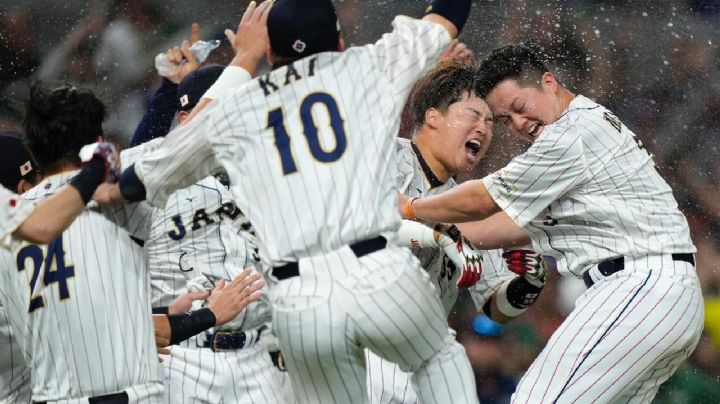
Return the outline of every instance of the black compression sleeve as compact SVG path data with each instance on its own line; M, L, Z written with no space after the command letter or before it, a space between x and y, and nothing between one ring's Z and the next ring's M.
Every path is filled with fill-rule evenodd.
M471 5L471 0L434 0L428 8L427 14L434 13L442 16L454 24L460 34L469 16Z
M169 311L169 307L153 307L152 310L152 314L157 314L168 315Z
M172 345L181 342L210 328L215 326L216 322L216 318L213 312L208 308L203 308L189 313L176 315L168 315L168 319L170 324L171 332L170 344Z
M144 185L137 175L133 164L123 171L119 179L119 183L120 191L124 199L130 202L136 202L145 200L146 196L146 190Z
M94 158L83 166L82 170L74 177L70 180L69 184L78 190L84 203L87 204L92 197L96 189L102 181L105 173L105 161L100 158Z

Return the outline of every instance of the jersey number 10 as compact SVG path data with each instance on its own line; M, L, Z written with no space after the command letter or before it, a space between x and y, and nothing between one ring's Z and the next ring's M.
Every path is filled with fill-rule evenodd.
M28 259L31 261L33 270L31 279L29 284L31 297L28 312L32 313L34 311L45 306L42 295L34 295L34 289L40 275L41 267L43 271L42 277L43 287L57 283L59 298L63 300L70 297L66 278L75 277L74 266L66 266L65 259L65 254L63 249L62 236L51 242L47 247L47 253L44 253L42 248L33 244L24 247L17 253L17 267L19 272L26 270L26 264Z
M308 147L313 157L318 161L325 163L330 163L336 161L343 155L347 144L344 124L336 101L331 95L318 91L307 96L300 105L300 115L304 133ZM288 175L298 171L292 153L290 137L285 126L283 108L278 108L268 112L267 129L274 130L275 142L282 164L283 174ZM318 130L312 114L312 109L316 104L323 104L327 109L330 119L330 124L335 137L335 147L331 150L325 150L319 142Z

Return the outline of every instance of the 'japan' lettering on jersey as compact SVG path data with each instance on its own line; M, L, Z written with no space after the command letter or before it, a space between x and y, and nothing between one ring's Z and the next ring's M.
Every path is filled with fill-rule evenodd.
M10 248L12 234L23 221L29 216L33 209L33 204L20 198L14 193L0 185L0 247L5 248Z
M432 173L428 167L424 169L421 157L418 156L419 150L415 149L411 141L400 137L397 141L398 159L397 164L399 193L417 197L434 195L447 191L458 184L452 178L442 184ZM428 273L439 293L446 315L449 314L456 302L458 295L457 281L460 275L452 262L440 248L412 248L414 254L420 261L421 265ZM506 268L501 249L493 250L481 251L483 262L483 271L480 279L474 286L469 289L476 306L479 310L503 282L516 276Z
M525 153L513 159L505 168L485 177L483 181L493 199L517 224L530 234L535 251L558 258L558 268L561 273L579 276L590 266L600 261L621 256L641 256L650 254L693 253L695 248L690 238L687 221L679 210L671 189L656 170L651 157L635 139L635 135L606 108L579 94L571 103L567 111L554 123L545 127L542 133Z
M384 234L389 238L397 230L400 220L396 207L397 189L392 167L396 160L394 141L399 125L399 117L406 98L417 77L431 67L449 44L450 36L442 26L426 21L397 16L394 22L394 31L383 36L376 44L351 48L344 52L326 52L308 57L252 80L211 105L188 124L173 131L162 144L145 154L134 168L146 187L149 202L162 206L172 191L187 186L223 166L229 174L236 203L254 225L259 239L261 256L271 267L334 250L351 243Z
M2 254L1 298L21 350L30 366L33 400L42 401L96 396L125 390L133 397L146 398L162 392L151 314L149 280L142 248L129 237L146 238L149 225L150 210L139 205L129 205L116 208L86 208L62 235L46 246L14 241L10 253ZM65 172L48 178L21 197L28 200L39 201L51 196L78 172Z

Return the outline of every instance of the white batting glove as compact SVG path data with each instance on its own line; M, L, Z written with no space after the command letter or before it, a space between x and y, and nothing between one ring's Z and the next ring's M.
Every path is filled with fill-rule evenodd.
M524 277L531 285L541 288L544 286L546 278L546 271L543 256L530 249L530 245L505 249L502 255L506 262L508 269L516 274Z
M449 236L443 233L439 233L437 243L444 251L447 256L461 272L457 282L457 288L466 288L475 284L480 278L482 271L482 260L480 252L471 247L469 242L463 237L455 226L451 226L448 230Z
M82 147L79 153L79 157L82 163L84 164L98 158L104 161L105 169L102 182L115 182L121 169L119 148L114 143L106 142L97 142Z

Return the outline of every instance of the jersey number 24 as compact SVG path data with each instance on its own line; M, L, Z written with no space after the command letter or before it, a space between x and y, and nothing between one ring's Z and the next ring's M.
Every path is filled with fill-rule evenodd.
M338 104L332 96L323 92L317 92L309 95L303 100L300 106L300 117L302 122L303 132L309 149L313 157L318 161L325 163L330 163L338 160L344 153L347 143L343 120L340 114ZM267 128L273 130L275 138L275 145L278 150L282 164L283 174L288 175L298 171L292 152L290 136L285 127L283 108L278 108L268 112ZM330 119L330 125L335 137L335 148L326 151L321 145L318 134L318 129L312 114L312 109L317 103L326 106Z
M32 313L34 311L45 306L42 295L38 295L34 294L35 286L40 276L41 269L43 269L42 281L44 287L57 283L58 294L61 301L70 297L67 281L67 279L75 276L74 266L65 264L65 255L61 236L50 243L47 247L47 253L40 246L32 244L26 246L19 250L17 257L17 267L19 272L27 270L27 264L30 263L33 270L29 285L31 297L28 312Z

